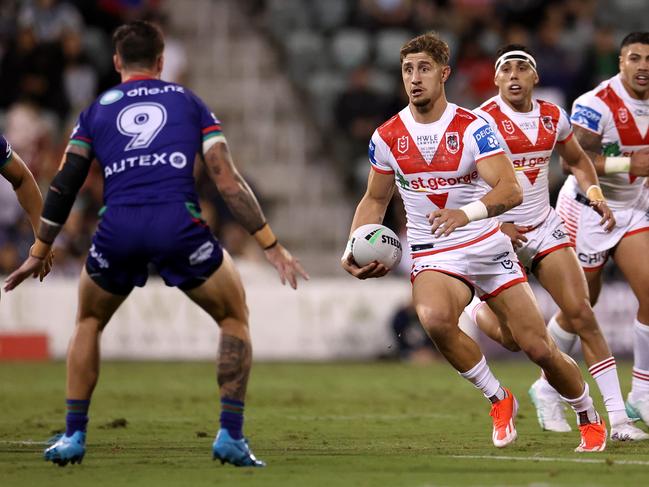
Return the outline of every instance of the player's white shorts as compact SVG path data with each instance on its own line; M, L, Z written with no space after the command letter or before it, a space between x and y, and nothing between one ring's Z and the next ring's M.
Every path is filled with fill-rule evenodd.
M606 262L612 249L624 238L631 235L649 230L649 210L646 206L644 199L640 198L634 205L626 209L613 211L616 221L616 227L610 232L606 232L599 222L601 218L599 214L586 204L586 200L581 195L575 196L562 188L557 201L557 211L564 221L571 240L575 245L578 258L584 271L595 271L601 269Z
M474 289L478 297L483 300L496 296L504 290L518 283L527 281L526 275L520 264L511 244L511 240L496 227L478 239L467 245L447 250L441 249L437 251L433 249L428 252L417 252L417 256L413 256L413 264L410 281L414 281L419 274L426 271L437 271L458 278Z
M553 208L551 208L545 220L537 226L530 229L523 233L528 240L522 247L516 250L516 252L521 263L529 272L533 270L535 265L545 256L561 248L568 247L574 247L563 221Z

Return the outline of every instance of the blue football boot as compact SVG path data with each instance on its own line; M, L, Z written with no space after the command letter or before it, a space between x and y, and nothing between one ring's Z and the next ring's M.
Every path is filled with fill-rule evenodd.
M265 467L266 463L257 459L251 451L245 438L234 440L226 429L220 429L213 443L212 447L213 459L219 459L223 465L226 462L238 467Z
M69 462L73 464L77 463L81 464L85 453L85 443L86 433L81 431L77 431L71 436L63 435L53 444L44 451L44 460L52 462L62 467L68 464Z

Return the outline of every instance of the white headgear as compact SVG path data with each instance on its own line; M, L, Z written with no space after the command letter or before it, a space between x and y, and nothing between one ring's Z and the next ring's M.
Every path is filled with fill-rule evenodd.
M509 51L503 54L496 60L495 65L495 71L497 72L503 64L509 61L525 61L531 66L534 71L536 71L536 62L533 56L526 52L521 50L516 50L514 51Z

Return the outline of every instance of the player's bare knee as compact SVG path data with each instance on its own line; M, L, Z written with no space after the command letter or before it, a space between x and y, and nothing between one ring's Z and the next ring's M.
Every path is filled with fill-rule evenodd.
M587 299L583 299L568 304L562 308L563 316L570 322L577 333L591 329L597 329L597 324L592 307Z
M551 364L554 358L554 350L543 340L531 340L527 343L522 343L520 346L522 350L529 358L532 361L543 368Z
M444 310L436 309L426 306L417 307L417 313L421 324L430 337L437 343L444 342L451 334L458 332L457 318L452 316L451 312Z

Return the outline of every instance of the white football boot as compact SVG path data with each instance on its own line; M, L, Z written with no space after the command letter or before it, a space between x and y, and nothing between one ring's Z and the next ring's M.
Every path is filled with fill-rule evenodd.
M543 430L557 432L568 432L572 430L565 417L565 407L558 392L548 387L542 379L538 379L530 388L528 392L536 410L539 424Z

